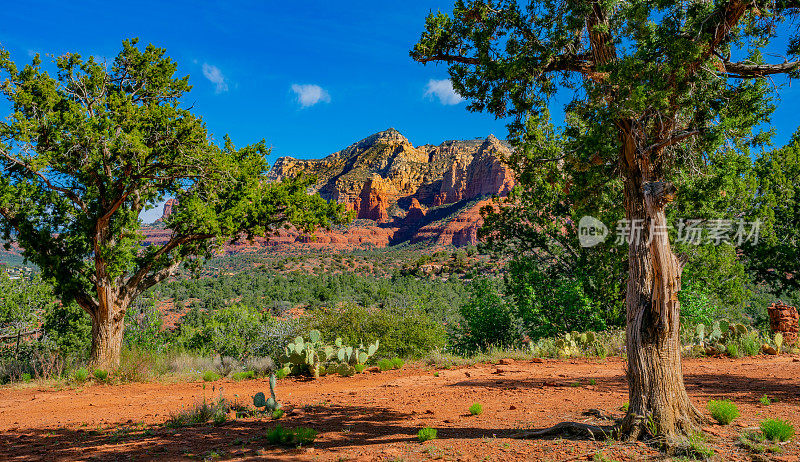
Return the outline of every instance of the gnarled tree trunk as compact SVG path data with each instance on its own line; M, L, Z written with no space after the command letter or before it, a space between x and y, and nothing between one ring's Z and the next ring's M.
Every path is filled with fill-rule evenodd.
M685 390L681 362L681 348L679 336L680 320L678 294L680 290L682 265L671 250L665 213L665 206L673 200L676 190L671 184L657 181L647 181L647 167L635 152L622 161L628 166L625 184L625 206L628 225L632 231L629 240L629 275L626 297L627 318L626 343L628 365L627 374L629 389L629 411L622 424L621 433L624 439L637 439L648 434L663 437L668 445L673 445L699 429L701 415L691 403Z
M119 290L110 289L104 286L98 286L98 300L78 300L79 304L89 313L92 320L92 341L90 357L90 363L92 367L109 370L119 366L121 358L122 343L125 313L130 302L129 298L121 295Z

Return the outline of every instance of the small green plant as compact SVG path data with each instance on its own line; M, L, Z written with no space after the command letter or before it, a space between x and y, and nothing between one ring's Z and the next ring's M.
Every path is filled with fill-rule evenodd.
M772 401L768 395L763 395L759 400L760 404L767 406L771 405L772 403Z
M425 427L420 429L417 434L417 438L419 442L424 442L438 438L437 437L437 429L429 427Z
M628 412L629 408L629 403L627 402L620 407L620 410L626 413Z
M760 427L761 431L765 438L771 441L780 441L782 442L790 440L794 436L795 430L792 424L787 421L779 419L768 419L761 422Z
M697 434L691 435L688 439L688 444L685 450L687 456L694 459L705 460L709 459L714 456L714 450L707 446L704 436L698 432Z
M592 458L592 462L617 462L616 460L609 457L604 454L606 453L601 452L599 453L595 453Z
M729 343L726 348L726 351L728 355L734 358L739 358L741 357L739 349L737 344L733 343Z
M101 369L96 369L93 371L93 375L96 380L100 382L106 382L108 379L109 374L108 371Z
M479 403L475 403L469 407L469 411L471 415L475 416L479 415L483 412L483 408L481 404Z
M295 429L288 429L278 424L277 426L268 431L266 436L268 441L272 444L277 445L292 446L299 447L312 444L316 438L317 432L312 429L304 427L299 427Z
M281 409L277 409L273 411L271 415L272 419L279 419L284 415L284 411Z
M597 383L596 379L592 378L593 379L589 379L588 384L589 382L589 385L593 386L597 384Z
M353 367L356 373L363 373L366 368L367 367L363 364L357 364L353 366Z
M219 380L221 377L220 375L213 371L207 370L209 371L204 371L201 376L204 382L211 382Z
M378 361L378 366L381 372L389 371L393 368L393 364L391 360L389 359L382 359Z
M89 377L89 373L87 369L82 367L74 371L73 376L74 380L79 383L85 382L88 378Z
M217 425L224 423L227 419L227 412L231 409L226 400L221 398L216 402L210 402L204 401L186 409L182 409L178 412L172 413L166 423L168 427L178 428L196 425L204 424L210 421Z
M275 374L277 379L282 379L288 376L290 372L289 368L288 367L284 367L279 369L275 372Z
M21 377L21 381L24 382L30 382L32 379L32 377L30 373L23 373Z
M404 360L400 358L396 357L391 360L393 369L401 369L404 365Z
M247 380L255 378L255 372L251 370L249 371L243 371L235 372L232 376L233 380L236 381L240 381Z
M713 418L723 425L728 425L740 416L737 405L729 400L713 400L708 403L707 407Z

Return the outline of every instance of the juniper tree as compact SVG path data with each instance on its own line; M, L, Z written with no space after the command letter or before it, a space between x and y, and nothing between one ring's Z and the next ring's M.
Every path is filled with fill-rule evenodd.
M537 152L542 123L556 95L573 95L565 106L564 149L554 158L544 154L540 160L571 163L606 177L610 187L598 180L599 194L613 192L613 181L619 179L622 187L615 200L623 204L627 222L641 224L640 235L628 245L625 309L630 406L620 432L632 440L652 431L673 442L699 429L701 416L688 399L681 372L678 298L684 261L674 254L667 232L666 207L679 194L672 180L678 170L723 147L738 147L760 140L748 138L754 126L766 120L771 110L769 94L773 87L762 80L777 73L797 77L800 72L796 58L800 50L800 37L777 37L798 14L798 1L713 0L709 1L608 1L590 0L530 1L521 5L513 0L456 0L452 14L433 13L427 17L426 28L410 55L419 62L446 62L454 89L470 101L469 109L511 118L510 131L519 148ZM786 39L786 61L766 64L762 51L775 38Z
M127 307L141 292L172 275L182 263L196 268L226 241L266 235L289 222L306 231L344 219L342 207L306 193L312 178L298 178L277 183L265 182L267 148L264 141L237 149L227 136L221 146L212 141L203 121L181 102L191 88L187 77L176 77L177 64L167 56L165 50L151 45L139 48L136 40L124 41L120 52L110 65L92 57L85 59L74 53L53 58L51 76L39 56L19 70L6 51L0 51L0 71L6 75L1 87L11 111L0 124L0 226L6 241L16 240L26 258L40 267L44 276L52 280L64 303L74 300L92 317L91 361L100 368L119 364L124 318ZM139 213L170 197L177 198L177 205L165 221L170 236L164 244L144 246Z

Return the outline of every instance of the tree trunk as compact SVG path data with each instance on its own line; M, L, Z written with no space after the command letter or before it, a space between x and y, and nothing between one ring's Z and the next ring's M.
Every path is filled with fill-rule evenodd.
M629 388L629 411L621 426L621 437L631 440L646 436L661 437L668 446L679 444L689 435L699 430L701 415L691 403L685 389L682 372L679 334L680 320L678 293L680 289L682 265L671 250L666 226L665 207L674 198L675 188L669 183L644 181L639 168L629 171L625 183L625 201L626 217L631 229L640 228L640 235L633 231L629 244L629 275L626 297L627 319L626 338L627 360L627 376Z
M125 312L128 304L111 293L99 291L100 295L98 306L90 312L92 320L92 343L90 359L90 363L93 367L108 370L120 365Z

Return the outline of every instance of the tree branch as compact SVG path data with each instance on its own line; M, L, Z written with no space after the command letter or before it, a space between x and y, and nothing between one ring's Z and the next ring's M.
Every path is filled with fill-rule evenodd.
M789 61L779 64L752 64L741 62L723 62L725 72L732 77L747 78L754 78L763 77L768 75L788 73L800 68L800 61Z
M63 194L81 208L84 213L88 212L88 209L85 203L81 200L79 196L69 189L54 185L45 175L40 172L33 169L23 161L11 155L4 150L0 150L0 154L8 161L22 168L31 174L35 175L41 179L49 189Z

